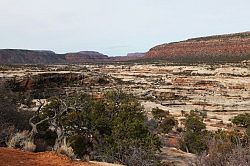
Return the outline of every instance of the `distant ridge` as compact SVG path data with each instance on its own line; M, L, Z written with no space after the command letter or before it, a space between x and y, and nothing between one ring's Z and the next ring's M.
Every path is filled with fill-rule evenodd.
M106 55L102 54L98 52L92 51L79 51L81 52L73 53L69 53L65 54L65 58L67 63L77 63L94 62L105 62L109 60L109 57Z
M97 52L91 51L82 51L77 53L57 54L56 53L52 51L34 50L14 49L1 49L0 52L0 64L60 64L77 63L92 62L99 61L103 61L108 59L108 56Z
M145 58L160 59L164 59L173 62L209 62L213 63L218 62L236 62L250 59L250 32L244 32L242 33L238 33L222 35L217 35L204 37L194 38L178 42L169 43L156 46L150 49L146 54Z
M90 63L96 63L111 62L126 61L133 60L141 58L144 54L142 53L129 54L128 56L122 56L110 57L101 53L94 51L84 51L62 54L56 54L56 53L52 51L42 50L35 50L15 49L0 49L0 64L69 64Z
M15 49L1 49L0 52L0 63L3 64L44 64L61 63L65 63L65 59L63 55L57 54L52 51L33 50Z
M244 32L242 33L238 33L222 35L218 35L203 37L194 38L178 42L169 43L156 46L152 48L146 53L130 53L126 56L120 56L110 57L101 53L94 51L82 51L73 53L57 54L55 52L47 50L36 50L14 49L0 49L0 64L63 64L86 63L93 63L134 61L154 61L159 59L170 62L193 63L208 63L237 62L246 60L250 60L250 32Z

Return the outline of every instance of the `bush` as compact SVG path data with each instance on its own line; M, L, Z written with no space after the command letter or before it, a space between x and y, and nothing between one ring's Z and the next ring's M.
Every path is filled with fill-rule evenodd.
M155 108L153 108L152 111L153 118L157 120L161 120L160 121L168 115L168 112L164 111L165 110L160 109L157 107Z
M208 149L207 144L208 139L209 141L209 136L207 132L195 133L197 132L184 132L181 137L179 141L180 149L187 152L197 154L199 154L203 152Z
M177 119L176 121L174 117L170 116L167 117L160 123L159 128L160 126L160 131L163 133L168 133L173 129L174 125L175 127L178 123Z
M67 145L65 145L61 146L58 150L57 148L57 153L60 154L64 155L72 159L75 159L75 156L73 148Z
M169 111L165 111L156 107L157 108L153 108L152 111L153 118L152 122L153 122L153 120L156 122L156 130L159 134L164 133L166 134L170 132L174 127L178 125L178 121L177 120L176 121L174 117L169 114ZM152 127L155 127L151 125L153 124L153 123L149 123L151 128L149 129L152 130Z
M15 130L14 126L13 126L6 124L4 125L0 125L0 147L5 147L8 145L6 144L8 140L9 140L11 136L14 132Z
M74 151L74 152L78 158L83 158L83 159L88 161L89 159L89 157L92 150L93 152L93 146L91 141L88 137L79 135L74 136L70 137L69 142L70 145Z
M92 159L102 160L111 162L126 163L124 156L129 154L127 150L130 147L139 149L148 153L149 154L155 154L160 149L161 145L158 137L150 132L146 122L148 120L144 113L143 108L134 96L118 91L113 91L111 92L107 92L102 100L95 100L86 94L82 94L75 96L61 99L55 98L51 99L46 106L44 106L40 113L39 120L45 119L48 117L58 116L51 121L49 120L38 128L40 133L45 133L53 127L55 133L57 134L54 148L55 150L62 145L62 140L68 138L67 143L71 148L62 151L62 153L67 153L72 148L76 157L81 159L90 157ZM148 155L148 160L155 161L155 155Z
M99 140L100 142L96 147L95 155L100 157L106 161L108 158L108 162L118 162L126 165L130 165L129 161L135 159L133 158L137 156L128 156L136 152L140 153L145 152L148 154L144 159L146 161L156 161L155 155L161 146L159 139L156 135L151 134L147 125L146 126L147 119L143 112L143 109L138 101L131 95L126 94L118 91L108 92L105 97L104 106L105 110L108 114L108 120L110 123L109 132L103 136L103 138ZM135 151L131 150L130 148L134 149ZM154 155L148 155L153 153Z
M13 148L19 148L23 149L23 146L24 148L26 141L27 143L29 132L27 131L22 131L24 132L19 132L14 134L7 143L7 146Z
M109 83L108 79L104 77L100 77L97 79L97 83L101 85L105 85Z
M194 113L190 111L190 115L188 115L185 121L185 126L184 130L185 130L182 134L180 139L179 140L179 145L181 150L192 153L199 154L207 150L207 139L208 141L210 137L210 133L206 130L206 126L203 122L201 118Z
M248 127L246 126L250 125L250 114L248 113L243 113L245 114L240 114L232 118L232 120L231 120L233 124L239 125L244 127Z
M195 166L249 166L250 164L250 155L249 157L250 151L250 147L234 146L229 142L225 140L212 140L209 144L209 149L207 153L204 153L198 156L196 161L195 162L190 164L190 165Z
M23 148L24 151L33 152L35 152L36 148L36 145L31 141L25 141Z
M242 166L246 166L250 164L250 155L249 157L250 152L250 148L246 135L238 131L226 131L219 129L218 131L214 132L211 136L211 137L208 142L207 140L207 145L208 149L199 155L198 156L196 161L190 164L191 165L200 166L238 166L238 165Z
M191 114L186 118L185 123L185 128L187 131L196 132L201 132L201 131L206 129L206 127L205 123L203 123L202 119L198 116L194 114Z
M18 101L19 99L17 95L11 91L4 88L5 87L0 86L0 106L1 104L0 113L0 146L6 146L6 143L9 138L10 140L10 136L16 131L28 130L29 128L28 120L32 114L31 112L19 111L18 111L17 107L20 103Z
M129 149L128 147L123 157L124 163L125 164L128 166L151 166L160 165L160 163L156 161L155 154L152 154L152 152L146 150L141 148L131 147ZM155 160L152 160L153 159Z
M231 120L233 124L240 126L245 128L245 132L248 137L250 137L250 114L248 113L242 113L244 114L240 114L232 118Z

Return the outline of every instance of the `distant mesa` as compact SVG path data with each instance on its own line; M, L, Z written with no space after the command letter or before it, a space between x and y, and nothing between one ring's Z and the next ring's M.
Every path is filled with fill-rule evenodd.
M98 52L92 51L80 51L82 52L73 53L69 53L65 54L65 59L67 63L77 63L94 62L105 62L109 60L109 57L106 55L102 54Z
M127 57L142 57L146 54L145 53L141 53L138 52L134 53L129 53L128 52Z
M57 54L53 51L33 50L11 49L0 49L0 64L69 64L90 63L94 63L111 62L124 61L135 60L140 58L144 56L144 53L131 53L127 55L129 56L122 56L110 57L101 53L94 51L83 51L70 53L62 54Z
M61 64L74 63L78 63L95 62L108 61L108 56L97 52L91 51L83 51L75 53L57 54L55 52L51 51L32 50L12 49L1 49L0 52L0 64Z
M145 53L140 53L136 52L138 53L128 53L127 56L116 56L111 58L110 56L111 60L114 61L118 62L121 61L129 61L138 60L142 59L145 55Z
M223 35L210 36L190 39L183 41L165 44L159 45L150 49L146 54L145 58L158 59L162 59L173 62L212 62L210 63L219 62L236 62L250 59L250 32L246 32L242 33L239 33Z
M62 55L57 54L51 51L33 50L12 49L11 49L4 49L0 50L0 63L3 64L47 64L60 63L64 63L65 61L64 56Z
M194 63L200 63L206 62L210 63L231 62L237 62L246 60L250 60L250 32L243 32L245 33L240 33L202 37L190 39L183 41L164 44L156 46L152 48L146 53L130 53L125 56L120 56L110 57L101 53L93 51L82 51L73 53L57 54L53 51L39 50L7 49L0 49L0 64L60 64L83 63L99 63L108 62L131 61L148 61L163 60L167 62Z

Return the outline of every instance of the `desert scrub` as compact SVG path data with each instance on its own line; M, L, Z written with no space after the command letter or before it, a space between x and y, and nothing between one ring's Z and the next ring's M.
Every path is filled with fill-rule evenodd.
M25 151L31 152L35 152L36 148L36 145L31 141L25 141L24 146L22 149Z
M61 147L57 149L57 153L60 154L64 155L72 159L75 159L75 156L73 148L67 145L65 145L61 146Z
M13 135L7 143L7 146L13 148L23 148L28 139L29 133L28 131L24 131L22 132L18 132Z

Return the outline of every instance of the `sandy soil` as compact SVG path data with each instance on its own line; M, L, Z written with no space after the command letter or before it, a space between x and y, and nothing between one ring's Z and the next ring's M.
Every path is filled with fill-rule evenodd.
M13 149L4 148L0 148L0 166L102 166L99 164L90 163L84 162L80 162L72 161L65 157L56 155L55 153L50 152L38 153L34 153L24 152L19 150Z

